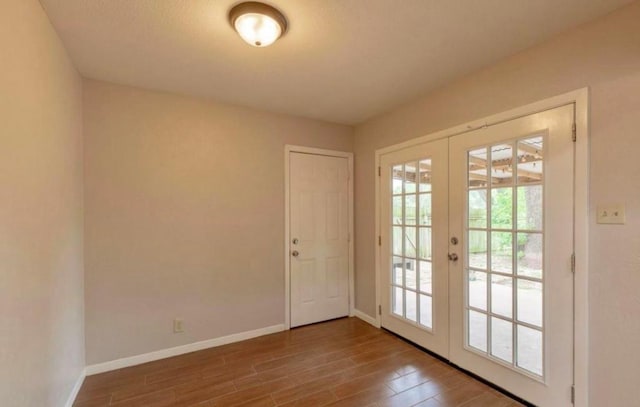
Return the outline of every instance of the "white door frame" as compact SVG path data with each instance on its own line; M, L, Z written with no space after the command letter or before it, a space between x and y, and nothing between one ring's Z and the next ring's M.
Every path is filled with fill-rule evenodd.
M376 236L375 247L376 257L375 261L376 313L376 325L380 326L380 318L381 290L379 282L381 270L379 238L381 235L380 180L379 175L381 155L438 139L447 138L487 126L571 104L575 105L575 118L577 139L575 145L575 214L574 234L575 256L574 300L574 370L575 406L588 406L588 292L589 273L588 254L589 178L589 87L577 90L483 118L377 150L375 154L375 232Z
M300 153L333 157L347 158L348 162L348 232L349 254L348 262L349 300L349 316L353 316L355 304L354 285L354 207L353 167L354 157L353 153L308 147L291 145L285 145L285 161L284 165L285 171L285 203L284 207L285 229L284 247L285 271L285 321L284 325L286 330L291 328L290 280L290 174L290 163L289 159L291 153Z

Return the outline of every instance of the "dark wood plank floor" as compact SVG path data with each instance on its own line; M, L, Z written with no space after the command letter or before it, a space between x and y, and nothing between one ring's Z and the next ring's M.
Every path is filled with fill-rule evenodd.
M377 329L355 318L346 318L292 330L106 373L87 377L73 406L80 407L118 406L123 407L197 406L202 407L261 406L418 406L422 407L443 406L520 406L516 402L388 333Z

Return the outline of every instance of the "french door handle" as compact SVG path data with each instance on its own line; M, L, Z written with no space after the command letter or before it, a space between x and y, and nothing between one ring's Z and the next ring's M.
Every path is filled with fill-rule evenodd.
M457 261L458 259L458 255L455 253L449 253L448 256L449 260L452 261Z
M297 250L293 250L295 251L291 251L293 252L291 253L293 257L297 257L299 256L299 252Z

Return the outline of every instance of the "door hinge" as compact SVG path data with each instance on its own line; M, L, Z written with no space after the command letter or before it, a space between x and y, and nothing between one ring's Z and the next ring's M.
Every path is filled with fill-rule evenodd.
M575 404L575 385L572 385L571 388L571 403L574 404Z
M381 246L382 240L380 234L378 237L378 242L379 246Z
M382 308L380 304L378 307L378 314L381 315L382 313Z
M577 128L576 123L573 123L572 128L572 141L575 142L577 141Z
M575 273L576 261L575 253L572 253L571 258L571 269L572 273Z
M381 168L379 165L378 170L378 176L381 176Z

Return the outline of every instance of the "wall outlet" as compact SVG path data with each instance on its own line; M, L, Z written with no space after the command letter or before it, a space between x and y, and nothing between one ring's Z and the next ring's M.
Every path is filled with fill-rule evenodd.
M622 204L610 204L606 205L599 205L597 208L597 223L602 224L625 224L625 206Z
M176 333L180 333L184 332L184 323L182 319L174 319L173 324L173 332Z

